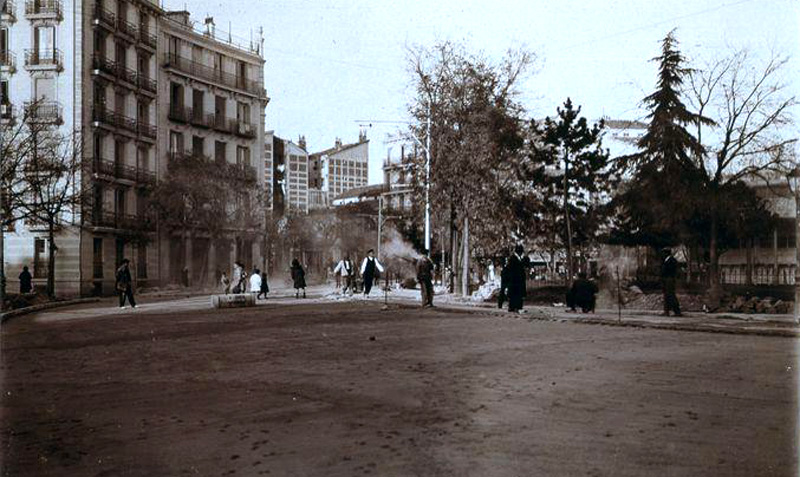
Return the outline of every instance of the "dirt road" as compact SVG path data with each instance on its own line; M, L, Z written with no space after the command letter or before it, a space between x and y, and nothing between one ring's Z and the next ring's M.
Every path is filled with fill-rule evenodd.
M387 312L376 303L270 305L253 309L185 311L171 314L157 312L35 322L30 316L7 323L2 330L2 476L351 476L355 475L404 476L654 476L796 476L796 389L797 339L729 335L530 321L466 313L393 307Z

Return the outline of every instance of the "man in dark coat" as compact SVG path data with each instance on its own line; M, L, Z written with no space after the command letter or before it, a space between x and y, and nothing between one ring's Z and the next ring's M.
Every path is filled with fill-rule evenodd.
M24 266L22 271L19 276L20 292L22 294L30 293L32 289L32 277L27 266Z
M671 310L675 316L682 316L679 303L676 294L676 285L678 270L678 263L676 259L669 248L665 248L662 252L663 260L661 267L661 273L664 307L663 315L668 317Z
M122 262L116 273L116 288L119 294L119 308L125 308L125 303L126 297L132 308L136 308L136 304L134 299L132 287L132 279L129 267L129 261L126 257Z
M368 296L370 292L378 272L383 272L384 268L374 256L374 251L371 249L367 251L368 256L363 261L360 270L364 283L364 297Z
M511 312L521 312L523 308L523 303L526 292L526 264L523 256L524 250L521 245L517 245L513 253L507 262L506 269L503 273L507 273L507 282L506 287L509 306L508 310Z
M576 307L580 307L583 313L591 312L595 312L596 296L598 288L594 282L588 279L586 273L579 273L578 279L574 281L572 286L567 296L567 303L572 311L576 311Z
M416 267L417 279L420 285L422 303L422 307L433 307L433 285L432 281L433 277L433 264L428 255L429 252L426 250L423 256L417 262Z

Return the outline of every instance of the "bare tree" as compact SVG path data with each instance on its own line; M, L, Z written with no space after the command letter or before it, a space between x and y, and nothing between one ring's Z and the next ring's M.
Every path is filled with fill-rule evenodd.
M51 299L55 298L55 254L58 249L56 242L56 233L66 225L78 223L76 213L81 202L80 172L81 168L81 137L75 133L68 136L61 134L57 129L35 129L31 130L33 146L24 166L23 174L25 190L21 198L20 208L31 224L46 227L49 247L48 253L47 294Z
M760 65L754 61L747 50L738 50L725 58L712 60L699 69L691 70L689 76L690 101L699 114L711 118L715 124L698 123L696 134L704 149L693 156L706 189L710 215L709 248L712 299L719 296L719 241L720 219L727 204L725 200L726 191L745 178L761 178L766 181L776 173L783 174L790 166L790 147L798 139L790 127L793 122L791 110L797 103L781 79L789 59L773 55Z

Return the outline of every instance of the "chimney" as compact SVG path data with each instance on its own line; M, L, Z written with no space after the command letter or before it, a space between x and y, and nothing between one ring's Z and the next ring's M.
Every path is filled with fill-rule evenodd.
M298 144L301 149L306 150L306 139L304 135L300 135L299 137Z
M359 142L363 142L367 141L367 136L366 131L367 130L363 129L359 131Z
M205 27L206 25L206 30L205 34L210 37L214 38L215 31L214 33L215 27L214 20L212 16L207 16L204 21Z
M342 148L342 143L341 139L337 137L335 140L335 147L337 150Z
M185 10L182 11L172 11L166 12L166 17L184 26L190 26L190 13Z

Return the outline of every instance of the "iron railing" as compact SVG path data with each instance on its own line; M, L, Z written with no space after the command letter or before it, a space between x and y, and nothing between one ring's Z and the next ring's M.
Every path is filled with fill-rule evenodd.
M116 17L114 13L110 11L105 9L97 2L94 6L93 14L93 18L100 24L104 25L110 29L114 29L116 24Z
M62 70L64 65L63 54L60 49L27 49L25 52L25 63L26 67L53 67Z
M12 22L16 20L16 6L14 0L3 0L0 3L0 14L7 15L11 17Z
M175 53L164 53L164 66L173 68L179 71L195 76L199 77L208 81L224 85L228 87L245 91L255 95L261 94L263 88L258 81L248 80L240 76L222 71L181 56Z
M48 123L59 124L63 122L63 108L60 103L51 101L38 101L34 102L26 102L24 105L24 112L26 120L30 123Z
M145 169L118 163L114 161L96 158L92 160L92 169L95 174L104 175L120 179L124 179L141 183L150 183L155 181L155 173Z
M95 104L92 109L92 119L97 122L101 122L136 133L151 138L155 138L157 133L156 127L142 120L136 120L114 111L101 104Z
M60 20L63 19L63 4L61 0L26 0L25 9L26 16L51 16Z
M93 68L120 79L126 81L139 88L154 93L157 91L156 81L140 73L120 65L116 62L107 58L102 55L93 55L92 60Z
M16 55L12 51L6 50L0 50L0 66L9 68L13 73L16 69Z
M147 214L126 214L94 209L91 216L93 226L127 230L150 230L154 229L155 221L151 215Z

